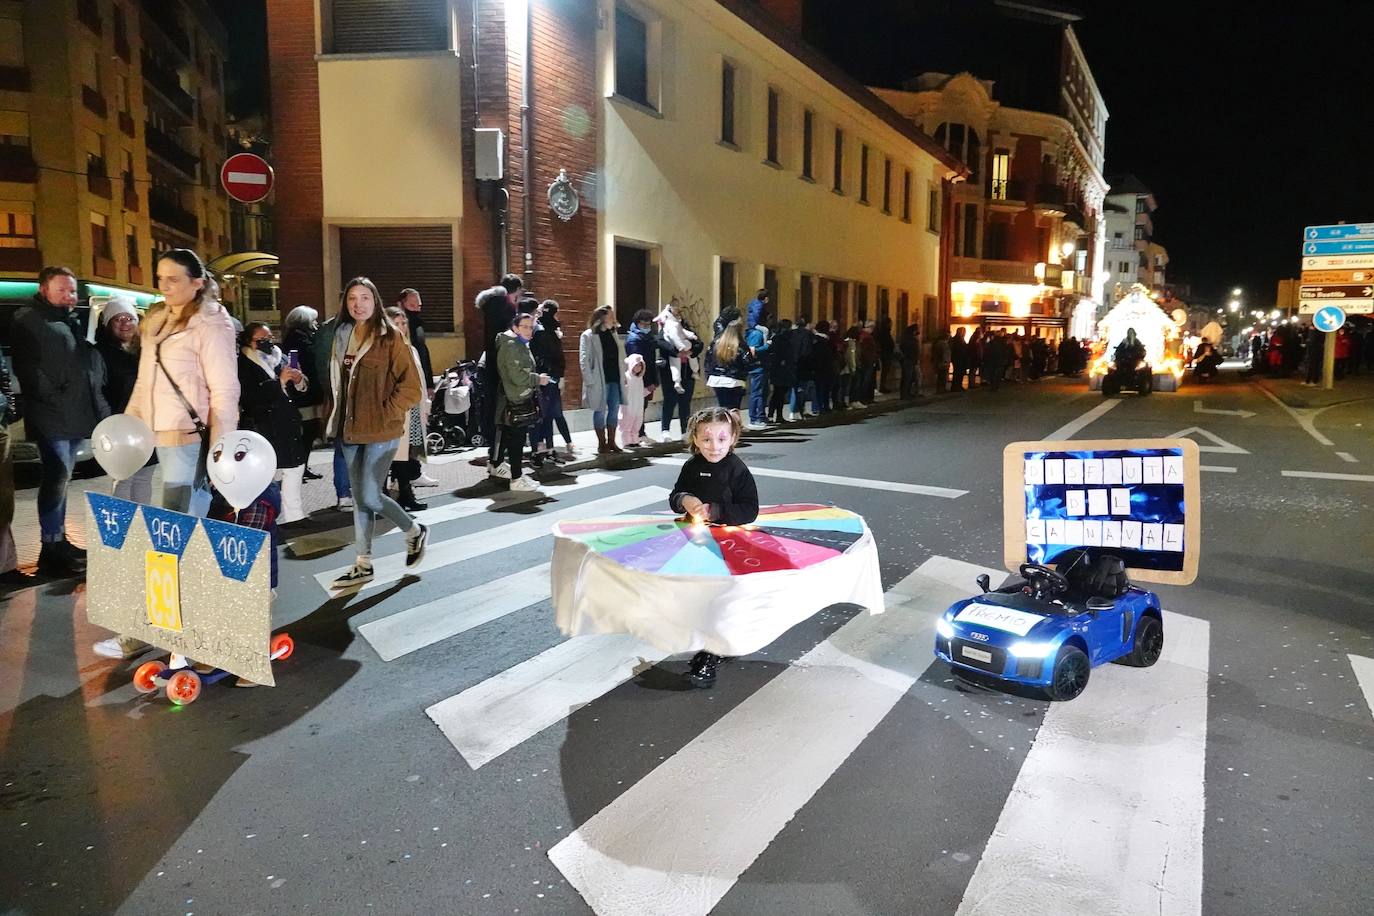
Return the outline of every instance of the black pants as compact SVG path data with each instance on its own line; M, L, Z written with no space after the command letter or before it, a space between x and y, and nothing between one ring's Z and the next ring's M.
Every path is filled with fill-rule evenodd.
M416 503L412 484L421 474L420 462L415 459L400 461L393 461L391 465L391 476L397 483L399 502L403 507Z
M497 463L508 463L511 473L511 480L519 479L522 475L522 465L523 455L528 428L502 425L498 427L495 447Z
M486 440L489 459L495 461L497 450L496 396L501 384L499 375L494 365L496 354L488 354L489 360L482 370L484 383L484 394L480 422L480 429Z

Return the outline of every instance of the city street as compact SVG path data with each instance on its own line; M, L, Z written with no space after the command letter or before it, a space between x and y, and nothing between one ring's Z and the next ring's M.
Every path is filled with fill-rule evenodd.
M848 605L822 609L759 654L726 661L712 691L685 687L686 661L622 636L561 637L548 598L553 522L665 507L683 452L664 448L545 478L545 495L521 500L461 461L467 488L428 493L429 553L412 574L401 568L402 535L382 527L376 580L354 596L331 597L324 587L352 562L350 517L326 508L285 539L273 625L296 639L270 690L213 685L190 707L136 694L129 679L137 664L94 657L82 585L65 581L9 593L0 606L0 913L923 914L1368 914L1374 888L1370 859L1374 812L1374 583L1367 556L1374 539L1374 383L1354 378L1328 393L1287 380L1247 381L1229 364L1217 383L1107 401L1077 378L984 389L750 435L739 453L756 475L763 503L829 502L861 513L877 538L888 612L875 616ZM1013 440L1178 436L1202 445L1203 535L1199 577L1191 587L1155 586L1166 608L1164 657L1152 668L1101 666L1080 698L1060 705L964 683L931 655L937 615L973 591L981 568L1002 581L1002 446Z

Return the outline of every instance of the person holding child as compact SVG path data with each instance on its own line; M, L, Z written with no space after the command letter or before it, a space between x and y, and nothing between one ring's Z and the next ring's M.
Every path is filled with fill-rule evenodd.
M700 410L689 421L688 440L691 456L683 466L669 498L669 507L697 522L740 526L752 523L758 517L759 501L756 483L747 467L734 451L740 437L742 425L738 410L720 406ZM708 688L714 684L720 656L702 650L693 657L688 678L696 687Z

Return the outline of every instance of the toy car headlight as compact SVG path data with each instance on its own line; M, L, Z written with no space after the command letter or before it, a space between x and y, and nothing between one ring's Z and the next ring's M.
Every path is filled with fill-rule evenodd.
M1008 649L1011 654L1020 658L1042 658L1053 649L1054 644L1047 642L1039 642L1019 641L1012 644Z
M942 616L937 619L936 628L939 635L944 638L951 639L954 637L954 629L948 620Z

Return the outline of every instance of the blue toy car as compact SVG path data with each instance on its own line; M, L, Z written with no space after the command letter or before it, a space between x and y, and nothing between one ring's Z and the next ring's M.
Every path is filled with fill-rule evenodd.
M1128 583L1123 562L1117 557L1076 550L1064 553L1057 569L1031 562L1019 566L1024 581L993 591L986 575L978 578L983 594L954 603L936 623L935 656L951 665L956 674L973 673L1042 690L1052 700L1072 700L1086 688L1092 667L1113 661L1144 668L1156 663L1163 649L1163 623L1159 600L1155 594Z

